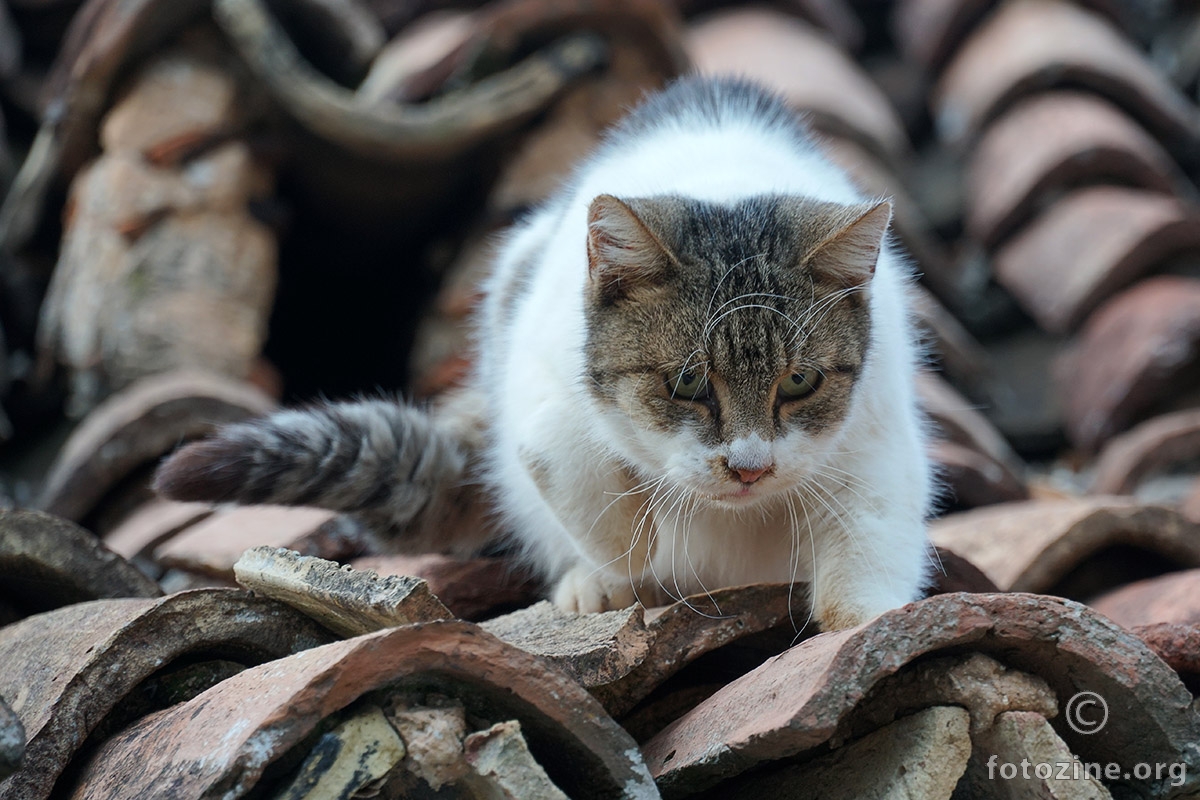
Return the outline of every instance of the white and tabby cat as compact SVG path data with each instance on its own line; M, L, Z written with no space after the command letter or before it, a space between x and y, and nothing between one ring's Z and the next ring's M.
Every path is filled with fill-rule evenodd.
M478 325L477 372L447 411L433 414L387 401L329 404L231 427L181 450L159 471L159 490L178 498L315 504L383 519L425 544L437 541L439 525L464 478L483 482L498 510L505 530L553 584L553 600L563 608L590 611L752 582L811 580L813 610L823 629L845 628L919 597L931 564L924 524L931 498L931 472L912 382L918 356L908 309L909 269L889 242L890 203L863 197L819 150L783 102L751 83L688 77L651 98L628 117L558 195L511 234L500 252Z

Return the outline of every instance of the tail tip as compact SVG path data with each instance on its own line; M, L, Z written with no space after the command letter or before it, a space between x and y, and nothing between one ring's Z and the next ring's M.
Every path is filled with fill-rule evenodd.
M244 455L235 444L218 438L192 442L179 449L158 465L150 488L165 498L178 501L225 502L234 500L245 487L247 472Z

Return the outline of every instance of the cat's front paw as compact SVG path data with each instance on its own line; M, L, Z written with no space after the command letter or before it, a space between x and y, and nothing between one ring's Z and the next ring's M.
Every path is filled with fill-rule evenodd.
M637 598L628 577L582 565L576 565L566 572L555 587L552 599L555 605L564 611L582 613L592 613L623 608L633 605Z
M814 615L822 632L827 632L847 629L864 624L886 612L904 605L909 601L901 597L883 598L855 598L843 596L819 598L814 609Z

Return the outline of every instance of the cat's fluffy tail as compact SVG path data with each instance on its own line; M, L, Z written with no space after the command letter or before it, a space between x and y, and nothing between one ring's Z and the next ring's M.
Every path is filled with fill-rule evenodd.
M404 549L465 550L481 543L480 520L474 518L471 531L454 532L463 518L475 497L469 470L476 447L477 420L463 417L460 407L438 414L401 403L379 399L321 404L309 408L282 410L259 420L223 426L212 437L184 446L159 466L152 485L161 494L174 500L313 506L354 514L375 527L404 533Z

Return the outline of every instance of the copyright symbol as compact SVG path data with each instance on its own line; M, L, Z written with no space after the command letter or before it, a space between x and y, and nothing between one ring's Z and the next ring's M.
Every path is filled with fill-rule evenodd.
M1071 697L1067 704L1064 712L1067 724L1077 733L1086 735L1096 733L1104 727L1108 719L1108 708L1106 702L1099 694L1089 691L1082 691Z

